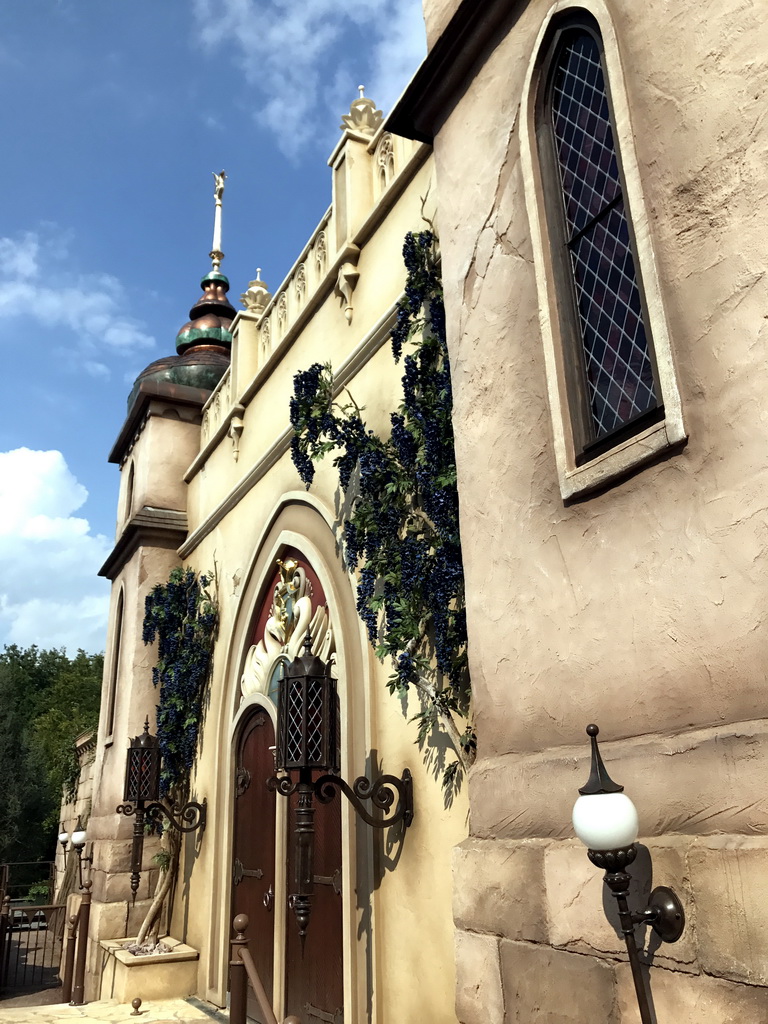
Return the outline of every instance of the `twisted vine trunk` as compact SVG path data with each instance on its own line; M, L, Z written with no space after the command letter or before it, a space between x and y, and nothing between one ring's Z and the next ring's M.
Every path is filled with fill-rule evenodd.
M138 945L143 945L156 922L159 929L160 916L178 872L181 843L181 834L171 827L165 831L163 838L165 846L170 858L167 868L161 871L152 902L139 931L136 941Z

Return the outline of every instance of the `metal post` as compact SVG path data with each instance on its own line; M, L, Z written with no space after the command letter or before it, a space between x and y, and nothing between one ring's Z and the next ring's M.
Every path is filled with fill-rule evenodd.
M88 941L91 900L91 887L92 883L88 880L83 887L83 892L79 915L77 950L73 990L70 1005L84 1005L84 987Z
M133 830L131 860L131 879L130 884L132 895L132 901L135 902L137 891L139 886L143 853L145 811L144 800L137 801Z
M240 956L240 950L248 945L244 934L248 927L248 917L244 915L237 915L232 923L236 933L235 938L230 940L231 955L230 964L230 1024L246 1024L247 1000L247 979L245 966Z
M642 1024L655 1024L655 1019L651 1014L645 980L643 976L634 933L635 924L632 913L629 908L627 899L629 892L630 876L625 872L607 872L604 878L605 883L609 888L616 899L622 931L624 936L633 978Z
M311 899L314 889L314 813L313 798L314 790L310 769L300 768L300 780L297 788L298 798L295 815L296 855L295 882L297 891L291 896L291 905L299 926L299 933L303 946L311 912Z
M7 981L7 973L6 966L7 962L6 955L10 946L10 896L4 895L0 909L0 990L4 987Z
M72 991L74 961L77 938L76 932L78 919L78 915L74 914L70 916L67 932L64 961L64 970L62 982L62 1002L70 1002Z

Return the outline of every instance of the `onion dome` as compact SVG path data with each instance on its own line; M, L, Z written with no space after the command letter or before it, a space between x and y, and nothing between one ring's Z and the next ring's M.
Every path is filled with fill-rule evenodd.
M149 364L137 377L128 400L128 409L130 410L143 382L162 382L213 391L230 364L229 350L223 346L199 344L189 348L183 355L165 356Z
M192 346L199 344L211 344L231 347L232 337L229 329L237 311L230 303L226 294L229 289L229 280L219 270L212 270L201 281L203 294L190 310L190 320L177 332L176 347L179 354L183 354Z

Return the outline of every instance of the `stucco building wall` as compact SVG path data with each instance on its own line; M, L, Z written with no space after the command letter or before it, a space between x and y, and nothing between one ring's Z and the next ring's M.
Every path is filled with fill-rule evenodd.
M752 4L585 3L607 33L614 28L623 78L611 78L611 90L625 90L652 248L658 270L688 441L598 492L564 503L558 483L542 338L543 308L531 236L541 198L525 179L532 111L523 101L542 25L570 5L533 1L499 13L466 78L448 88L433 123L465 564L472 682L480 748L470 782L471 838L455 853L458 1007L461 1022L559 1020L635 1021L637 1010L615 920L605 920L601 876L571 837L570 807L588 772L584 726L598 721L608 770L626 787L639 807L642 839L653 855L653 882L675 886L686 901L689 924L681 943L654 950L651 983L659 1022L758 1020L768 1015L768 955L762 866L768 850L765 602L767 436L764 397L768 389L766 248L768 28L760 10ZM425 17L436 46L459 5L425 1ZM648 862L634 872L648 882Z
M412 771L415 817L403 836L368 828L341 795L344 1020L377 1022L429 1020L433 1024L455 1024L450 886L452 849L468 834L467 782L447 805L439 783L443 766L454 757L438 743L432 763L424 765L411 718L420 708L415 698L400 702L386 690L391 668L376 661L355 608L355 579L341 559L342 499L331 457L321 464L307 493L290 458L289 404L296 372L327 361L364 411L365 425L387 436L401 397L402 366L393 364L389 336L406 277L401 254L405 232L419 229L434 210L434 170L429 148L387 134L370 111L355 119L370 101L356 101L329 162L334 201L273 296L262 282L252 282L243 309L232 323L231 365L211 395L148 378L147 371L111 457L122 466L116 546L103 571L114 583L95 776L94 810L89 835L95 842L91 985L97 985L102 953L97 941L137 932L156 878L148 842L136 907L129 904L131 820L114 815L122 796L126 741L137 734L158 700L150 678L156 652L141 641L145 595L178 564L215 575L220 622L199 755L191 784L192 798L207 802L206 833L185 837L169 932L198 950L197 995L221 1007L228 1003L237 729L254 703L274 711L266 692L242 693L241 682L259 611L271 597L276 561L287 549L298 550L319 576L335 635L341 714L343 778ZM286 848L278 838L275 881L275 1012L283 1019L285 929L298 927L284 900ZM287 801L278 796L277 835L287 834ZM125 614L119 630L117 610L121 592ZM109 728L109 706L114 692L114 726Z
M225 401L213 395L204 414L203 435L215 436L216 426L205 418L225 421L237 395L246 394L236 460L230 436L206 449L188 473L189 541L181 548L186 562L201 572L218 567L222 618L209 706L194 786L198 797L206 793L214 815L188 878L178 895L171 930L200 951L199 991L218 1004L226 1000L232 815L233 733L240 703L240 681L248 648L246 637L264 580L271 575L281 544L292 543L304 550L321 576L340 644L339 680L342 709L342 774L348 779L372 770L370 756L375 755L378 770L398 775L407 767L413 772L416 815L401 844L368 829L345 802L342 806L345 868L345 1019L380 1021L429 1019L437 1024L453 1022L453 951L448 898L452 847L467 834L466 785L447 809L439 783L415 746L415 726L405 723L419 708L414 698L402 706L386 689L390 668L375 661L354 606L354 584L340 561L341 508L337 474L329 459L319 465L313 486L306 493L290 458L288 412L294 374L317 361L329 361L344 377L370 428L388 434L390 412L398 406L402 371L392 360L388 334L405 277L400 254L405 233L421 226L421 199L434 192L431 158L418 146L404 193L385 210L360 246L351 323L346 322L343 302L331 290L296 333L289 319L270 352L244 314L234 325L232 378L219 385ZM240 493L237 488L277 444L276 461ZM352 205L346 223L361 226L367 219ZM290 285L290 280L275 291L276 300ZM250 344L260 355L241 351ZM284 927L296 927L290 914ZM363 215L371 210L360 200Z

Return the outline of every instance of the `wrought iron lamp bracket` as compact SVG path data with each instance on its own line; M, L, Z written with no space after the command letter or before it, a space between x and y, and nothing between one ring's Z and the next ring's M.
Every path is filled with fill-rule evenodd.
M139 810L143 811L146 823L153 825L161 824L162 819L166 818L169 824L177 831L183 833L191 833L199 830L201 834L205 831L207 816L207 802L205 798L202 803L195 801L189 801L181 807L175 805L171 811L159 802L153 802L143 806L127 802L117 806L116 813L131 817Z
M299 779L292 781L289 774L284 774L279 776L275 775L267 779L267 786L269 790L277 792L284 796L289 796L297 790L299 783Z
M403 821L406 828L411 825L413 818L413 803L412 780L410 770L406 768L401 777L386 774L373 781L368 780L365 776L358 777L351 787L341 776L326 774L317 779L314 784L315 795L321 803L328 803L334 799L336 789L340 790L352 804L358 814L369 826L377 828L386 828ZM395 801L395 793L398 798L397 806L393 812L385 817L377 817L371 814L363 804L363 800L370 800L372 805L386 812L390 811Z
M202 803L195 801L189 801L181 807L175 804L172 811L159 802L154 802L148 805L146 809L147 820L152 824L160 824L162 818L166 818L169 824L177 831L181 833L191 833L199 830L201 834L205 831L207 816L207 802L205 798Z

